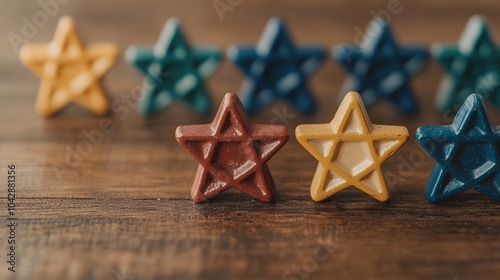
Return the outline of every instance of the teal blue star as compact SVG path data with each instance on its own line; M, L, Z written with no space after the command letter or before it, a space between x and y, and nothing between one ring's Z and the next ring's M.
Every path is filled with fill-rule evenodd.
M443 111L455 110L467 97L471 92L475 92L479 94L497 107L500 107L500 48L497 47L490 34L486 20L480 16L473 16L468 22L464 32L459 40L458 45L446 44L433 44L431 47L431 53L444 69L447 73L438 92L437 105L439 110Z
M427 126L419 127L416 132L416 137L419 143L437 162L430 176L426 191L428 200L432 202L438 202L458 193L470 189L474 189L500 202L500 126L491 126L480 95L476 94L471 94L459 110L452 124L443 126Z
M168 106L175 101L183 101L190 105L198 112L204 114L209 113L211 109L211 103L204 86L204 80L210 76L218 66L221 59L221 52L218 48L208 46L190 47L183 34L178 19L170 19L166 23L159 39L153 47L141 47L133 46L128 48L126 54L126 60L137 68L145 77L143 88L143 96L139 108L144 114L149 115L155 113Z

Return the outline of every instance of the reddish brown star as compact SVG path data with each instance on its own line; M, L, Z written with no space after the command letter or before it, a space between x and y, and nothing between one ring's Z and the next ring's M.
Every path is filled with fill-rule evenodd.
M287 142L289 137L286 125L254 125L250 123L248 116L236 94L232 93L227 93L224 98L215 117L214 121L210 124L202 125L179 126L176 131L176 139L199 163L192 189L191 196L195 202L202 202L217 195L233 186L257 199L267 202L273 200L274 190L274 182L266 162Z

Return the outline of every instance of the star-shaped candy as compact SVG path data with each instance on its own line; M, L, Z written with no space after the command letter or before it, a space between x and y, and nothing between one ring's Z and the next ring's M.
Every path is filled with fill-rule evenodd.
M274 183L269 169L266 163L288 140L287 126L275 125L252 125L238 97L233 93L227 93L212 124L181 126L176 129L176 140L200 163L197 171L191 193L194 202L202 202L232 187L236 188L260 200L267 202L273 200L274 188Z
M60 19L55 34L53 41L47 44L34 44L24 45L20 51L20 60L42 79L36 104L36 108L39 114L45 117L52 115L68 105L69 103L74 102L99 115L105 114L109 109L109 103L99 82L100 78L113 66L117 55L117 47L113 44L106 43L102 44L91 44L86 47L82 45L75 28L75 23L72 18L65 16Z
M344 98L332 121L326 124L301 125L296 128L296 137L300 144L317 159L319 163L311 184L311 196L314 201L321 201L350 186L354 186L380 201L389 200L390 194L383 175L382 164L404 144L408 138L408 132L406 128L401 126L385 126L371 124L360 96L357 92L349 92Z
M497 107L500 107L500 48L494 43L487 24L484 18L480 16L472 16L468 22L464 32L459 40L458 45L446 44L433 44L431 48L432 54L444 69L447 73L438 92L437 103L438 109L442 111L454 111L464 102L471 92L479 93L484 99L489 101Z
M315 103L307 87L307 79L320 65L324 58L324 50L319 46L304 46L296 47L288 34L284 24L281 20L274 18L269 21L261 38L256 46L230 46L227 53L228 58L239 67L246 76L240 94L244 106L249 114L253 114L265 107L277 99L281 99L293 105L302 113L311 113L315 107Z
M350 75L344 85L342 92L352 90L360 93L364 102L365 106L370 107L378 101L384 100L394 105L401 112L408 115L416 113L418 106L411 89L410 84L411 77L423 67L428 57L428 53L426 49L419 47L400 47L396 42L392 34L389 24L380 18L378 18L371 22L369 29L371 32L366 35L362 43L358 46L344 45L339 45L333 48L333 54L334 57Z
M221 59L221 52L217 47L209 46L197 46L191 47L186 40L178 20L174 18L167 21L159 39L155 45L150 47L141 47L135 46L127 48L126 60L137 68L145 77L143 88L143 95L139 109L146 115L151 115L169 106L175 101L182 101L192 106L198 113L205 114L209 113L211 109L211 103L205 88L204 82L217 68Z
M419 127L416 132L416 138L420 144L437 162L430 176L426 191L428 200L432 202L438 202L465 190L474 189L500 202L500 126L491 126L490 122L480 95L476 94L471 94L460 108L451 125L433 126L427 126Z

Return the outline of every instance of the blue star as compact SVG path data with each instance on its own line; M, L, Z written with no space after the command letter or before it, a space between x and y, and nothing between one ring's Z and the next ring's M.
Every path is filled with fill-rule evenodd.
M209 113L211 109L211 103L204 86L204 80L210 76L217 67L221 59L221 53L218 48L208 46L190 47L183 34L178 20L174 18L167 21L157 43L151 47L129 47L126 53L126 60L137 68L145 77L143 88L143 96L139 108L144 114L149 115L157 112L178 100L183 101L190 105L198 112L204 114Z
M466 99L470 92L476 92L482 95L483 98L500 109L500 49L493 40L486 21L482 16L472 16L469 21L457 45L451 44L433 44L431 47L431 53L447 73L441 84L437 98L437 105L439 110L443 111L454 110Z
M443 126L424 126L417 129L416 136L419 143L437 162L430 176L426 191L428 200L432 202L438 202L460 192L470 189L474 189L500 202L500 126L492 126L486 113L482 99L479 94L471 94L459 110L452 124Z
M308 76L314 72L321 64L325 55L323 49L319 46L312 46L295 47L287 32L284 23L279 19L273 18L267 24L263 34L256 46L230 46L227 53L228 58L239 67L246 76L244 83L240 92L240 97L245 108L250 115L271 104L275 99L281 99L293 105L302 113L312 113L315 107L315 103L309 92L306 81Z
M409 84L412 76L421 69L427 60L428 56L428 50L420 47L400 47L394 39L388 23L378 18L371 22L370 27L366 29L371 31L366 35L361 44L357 46L347 45L338 45L334 47L333 52L334 57L350 75L343 87L341 97L347 92L352 91L359 92L366 107L368 107L380 100L385 100L397 107L403 113L408 115L415 114L418 106Z

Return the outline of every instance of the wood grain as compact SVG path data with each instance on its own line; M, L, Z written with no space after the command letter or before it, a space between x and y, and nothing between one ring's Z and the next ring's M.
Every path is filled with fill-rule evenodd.
M83 131L97 131L102 120L74 106L50 119L40 119L33 110L39 80L20 64L7 38L0 43L0 187L0 217L3 222L7 216L5 183L8 163L17 165L18 224L18 272L9 273L5 262L7 227L0 226L0 279L376 279L497 279L500 272L500 204L474 192L467 192L436 206L426 201L424 191L429 173L434 163L416 144L413 131L421 125L450 123L451 119L436 112L433 105L436 90L443 73L433 61L415 78L413 85L422 110L416 118L405 118L383 104L368 111L373 123L406 125L411 133L409 142L385 164L386 176L392 183L393 197L388 203L380 203L355 189L348 189L321 203L313 203L309 196L309 186L317 162L293 139L295 125L330 121L337 107L337 95L346 74L330 58L310 82L319 106L318 113L311 117L297 116L285 122L292 136L289 142L269 163L277 186L278 196L273 204L260 203L237 191L231 191L209 202L198 205L191 201L189 194L197 164L176 142L172 134L179 124L208 123L211 119L196 116L189 108L181 105L148 119L139 116L134 107L126 114L108 116L116 130L103 134L102 138L85 157L67 164L67 148L76 149L85 138ZM267 20L272 16L283 16L298 43L317 42L328 48L339 42L354 42L357 28L363 30L371 17L370 12L386 9L388 1L317 0L313 1L244 1L220 20L210 1L73 1L60 7L59 11L29 42L50 41L58 18L66 13L77 18L77 27L86 42L116 41L123 50L130 44L150 44L156 41L164 21L171 16L179 16L189 37L193 43L212 43L225 47L234 42L253 43L258 39ZM456 41L470 15L479 13L489 17L495 37L500 39L500 8L495 1L402 1L403 11L390 17L400 42L428 44L437 41ZM31 18L40 8L36 1L5 1L0 4L2 23L0 34L21 33L23 17ZM104 83L112 99L119 99L132 93L141 83L140 75L121 60L106 77ZM242 76L227 60L207 83L216 106L226 91L238 91ZM282 111L285 105L277 103L251 120L256 123L276 122L275 110ZM500 113L488 105L492 121L500 124Z

